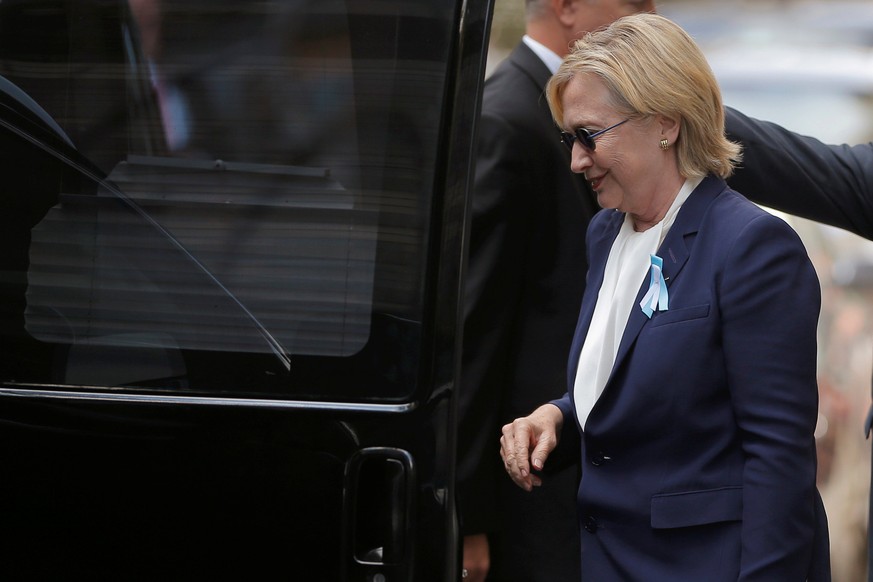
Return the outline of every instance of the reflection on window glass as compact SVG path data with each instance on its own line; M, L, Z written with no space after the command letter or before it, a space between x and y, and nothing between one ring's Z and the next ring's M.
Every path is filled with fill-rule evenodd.
M260 396L358 398L365 394L396 400L412 392L417 369L427 235L452 14L449 3L418 1L291 0L266 2L187 0L50 0L0 3L0 96L6 105L0 129L6 158L0 210L3 222L0 379L11 382Z

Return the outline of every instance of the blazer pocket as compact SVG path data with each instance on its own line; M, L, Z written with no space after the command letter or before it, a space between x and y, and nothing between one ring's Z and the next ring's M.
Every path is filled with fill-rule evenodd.
M668 309L667 311L657 312L655 316L651 321L651 326L654 327L662 325L704 318L708 316L710 309L710 304L701 305L676 309Z
M653 496L651 502L651 527L657 529L677 528L731 521L741 521L743 508L742 499L742 487L727 487L716 489L657 495Z

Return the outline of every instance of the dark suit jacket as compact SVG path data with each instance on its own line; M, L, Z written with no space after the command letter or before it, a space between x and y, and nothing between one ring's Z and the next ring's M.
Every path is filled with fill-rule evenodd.
M806 580L816 546L816 565L827 561L826 524L815 486L816 465L814 432L817 416L816 331L820 302L819 282L800 239L790 227L730 189L720 179L710 176L689 196L658 252L669 291L669 309L646 318L638 304L648 287L648 275L642 282L605 389L589 416L582 441L583 475L578 495L583 551L583 580L707 581ZM557 403L564 415L566 430L578 430L572 390L579 354L591 320L609 251L623 220L623 212L603 211L592 220L588 236L591 269L571 352L568 377L569 393Z
M543 91L550 74L545 64L522 42L486 82L478 138L478 155L472 204L473 217L467 277L459 430L459 500L464 534L492 532L492 579L534 581L578 580L579 556L574 503L578 465L548 476L544 487L530 495L515 486L504 473L498 453L501 425L564 393L567 356L584 287L586 265L584 237L587 223L598 207L584 180L569 170L569 155L551 118Z
M752 200L779 210L851 231L873 241L873 143L854 145L827 145L814 138L799 135L773 124L753 119L726 107L726 128L729 139L742 143L744 150L743 162L728 183Z

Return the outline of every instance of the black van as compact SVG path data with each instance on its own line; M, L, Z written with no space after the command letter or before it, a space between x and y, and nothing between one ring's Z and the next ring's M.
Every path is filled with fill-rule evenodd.
M0 3L0 528L0 574L5 579L268 579L322 581L446 581L460 578L457 524L454 508L454 392L458 373L459 307L472 143L485 60L491 1L482 0L5 0Z

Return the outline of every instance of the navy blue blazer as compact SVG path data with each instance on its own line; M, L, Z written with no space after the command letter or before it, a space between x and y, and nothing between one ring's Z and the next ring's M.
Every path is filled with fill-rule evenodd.
M756 206L711 175L688 197L658 252L669 291L669 309L647 318L638 305L648 287L648 274L642 282L606 388L590 413L581 441L583 472L577 498L582 536L583 580L645 580L649 582L828 579L827 524L815 485L816 463L814 432L817 416L816 331L821 295L817 278L800 238L786 223ZM579 431L572 394L580 350L588 330L610 249L625 214L606 209L593 218L587 236L590 269L568 366L568 394L554 403L564 412L564 431Z

